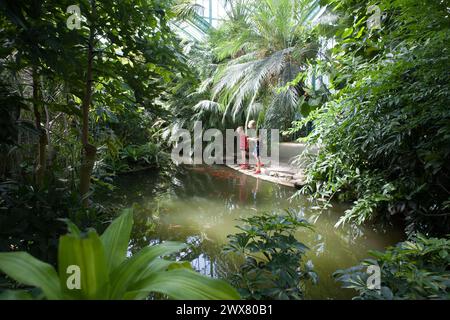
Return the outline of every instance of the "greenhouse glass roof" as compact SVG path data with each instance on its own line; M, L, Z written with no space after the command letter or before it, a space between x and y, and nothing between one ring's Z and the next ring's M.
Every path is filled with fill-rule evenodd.
M183 21L179 21L174 24L175 30L182 38L201 41L204 40L209 29L218 27L222 21L226 20L231 9L230 0L194 0L197 6L195 14L191 17ZM315 22L322 17L326 10L327 6L320 7L319 0L312 0L311 6L316 8L311 13L310 19ZM245 2L251 0L240 0Z
M208 30L212 27L217 27L227 16L228 0L195 0L198 7L197 13L191 18L185 21L178 22L175 26L177 31L181 37L196 40L203 40Z

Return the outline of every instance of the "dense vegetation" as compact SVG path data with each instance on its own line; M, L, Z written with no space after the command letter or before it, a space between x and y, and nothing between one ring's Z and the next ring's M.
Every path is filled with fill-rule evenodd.
M312 25L312 19L319 9L319 1L299 0L287 0L247 1L235 0L226 20L218 29L212 30L206 47L202 47L191 50L189 55L200 81L189 86L190 99L186 100L185 96L172 102L177 106L190 103L198 117L212 127L220 128L241 125L247 123L252 119L257 119L261 128L277 128L283 130L289 129L293 120L299 119L301 115L309 112L310 106L321 104L324 93L323 83L317 86L314 79L311 89L305 86L306 79L300 84L288 85L311 68L309 61L314 59L319 53L319 35ZM311 77L320 81L321 77L313 73L305 76L311 84ZM309 105L304 98L309 94L311 99ZM189 119L182 116L179 122L184 123ZM184 94L186 88L182 87ZM202 58L198 60L199 54Z
M435 241L413 236L417 233L446 237L450 231L450 171L449 46L449 11L445 1L384 0L371 3L364 1L320 1L326 8L317 19L314 14L318 1L238 1L228 20L211 34L209 43L215 64L198 74L204 79L193 94L195 108L216 121L245 123L250 119L257 119L260 127L285 129L286 138L299 137L310 145L319 146L319 154L311 157L307 171L307 181L300 193L310 196L320 210L330 207L333 200L353 204L336 225L377 223L401 226L411 238L411 246L416 245L426 251L433 250ZM447 248L440 248L444 267L433 267L434 257L419 267L421 273L434 279L439 283L414 281L416 273L392 274L392 281L387 278L383 293L392 298L445 298L447 294L449 268L445 266ZM244 287L244 295L262 294L252 289L252 282L244 277L248 272L265 273L259 266L260 260L253 261L254 268L248 268L251 260L242 265L238 287ZM399 261L414 269L417 261L408 257L409 252L399 244ZM422 292L406 292L403 285L416 282L416 289L425 286ZM362 293L364 297L381 298L376 291L373 296ZM256 222L250 230L259 229ZM396 268L386 262L387 268ZM390 258L391 250L384 254Z
M147 167L154 167L166 162L167 158L162 151L164 144L155 138L161 131L158 122L165 112L157 98L166 92L172 77L187 70L175 37L167 23L173 16L168 2L143 1L138 10L132 1L81 1L80 8L83 18L79 28L67 28L71 15L66 12L68 1L37 1L2 1L1 30L1 96L2 119L1 166L0 170L2 199L1 235L13 237L3 244L1 250L16 249L33 250L33 245L46 251L45 246L55 242L64 227L55 219L69 217L77 222L94 226L101 211L91 199L92 191L112 187L111 175ZM17 222L24 219L29 224L16 231Z
M334 276L342 283L344 288L351 288L357 290L359 294L354 298L360 300L383 300L432 299L450 299L450 273L448 269L450 264L450 241L446 239L428 238L418 234L409 241L400 243L395 247L389 248L384 252L369 252L373 259L367 259L359 266L344 270L337 271ZM380 267L382 281L379 289L368 288L367 283L368 276L366 269L370 266Z
M230 276L231 283L239 290L242 298L253 300L268 300L272 299L281 300L298 300L304 297L304 286L307 280L317 284L317 276L313 269L312 261L304 262L304 255L309 248L304 244L296 239L295 234L298 229L303 228L313 230L312 226L305 220L299 219L297 213L292 210L285 213L267 213L250 218L241 220L243 226L236 226L243 232L229 236L229 244L225 248L225 252L234 254L243 261L236 273Z
M319 1L236 1L227 21L211 33L208 45L191 50L192 57L204 57L208 63L193 63L201 81L190 87L189 99L181 101L210 126L218 127L246 123L250 119L258 119L259 127L284 129L286 138L303 136L308 144L321 146L319 155L311 159L307 173L309 178L301 193L311 195L323 207L329 206L329 199L355 203L342 218L339 224L376 222L402 224L409 235L418 230L427 234L444 235L450 231L449 211L450 189L449 164L450 152L449 129L449 38L448 8L442 0L431 3L403 0L389 0L376 2L379 12L364 1L321 1L327 7L316 17ZM179 114L177 123L186 124L192 119ZM175 99L174 105L179 105L180 100Z
M336 11L341 17L336 26L337 45L331 50L330 60L322 67L332 74L331 83L336 92L325 106L315 111L306 121L314 121L315 130L307 140L311 143L318 143L322 147L319 156L311 163L307 190L316 194L318 198L333 197L342 201L355 201L354 206L341 218L341 223L389 220L404 221L408 233L419 231L443 236L450 231L449 209L450 191L450 144L449 73L449 32L448 9L444 2L405 1L383 1L379 4L384 13L381 29L367 30L365 23L368 17L364 5L355 1L341 1Z
M202 120L205 128L230 129L257 119L259 128L282 129L284 141L298 140L319 148L318 155L298 155L308 163L306 182L300 193L309 197L320 212L336 201L351 204L337 224L372 224L381 229L383 224L400 226L408 240L383 253L371 252L376 260L365 262L364 266L335 273L345 286L358 289L360 299L381 299L448 298L449 276L450 192L450 54L449 9L446 1L384 0L370 2L358 0L228 0L227 19L207 35L206 41L181 40L172 27L171 23L196 16L198 6L190 1L80 0L81 18L66 10L73 3L65 0L2 0L0 6L0 264L2 270L20 283L43 289L34 298L73 298L58 290L59 280L53 265L72 258L62 247L91 241L101 257L112 253L105 238L92 231L81 233L87 226L103 232L107 221L118 215L117 209L98 202L95 197L105 191L114 190L114 176L150 168L165 172L169 166L169 138L180 128L192 129L194 121ZM231 236L228 250L244 255L242 265L230 280L247 299L301 299L304 294L303 281L316 278L311 265L303 261L306 246L293 236L297 228L311 226L289 213L279 216L266 214L241 221L243 233ZM154 287L156 276L141 270L148 278L121 279L131 282L120 293L83 292L82 298L145 298L151 291L176 298L237 298L236 293L226 285L185 270L186 265L157 261L164 281L171 277L167 272L212 288L202 296L196 287L190 291L192 296L179 296L178 285ZM37 267L35 271L51 273L52 283L44 284L25 279L8 260ZM368 264L381 266L383 279L381 292L366 289L364 270ZM93 274L112 275L98 285L115 287L114 270L93 270ZM114 230L122 236L122 250L129 239L129 230ZM221 296L213 289L219 283L230 295ZM169 250L162 250L159 255L176 252L179 247L174 244ZM9 293L14 297L29 298L29 292ZM125 252L119 250L116 264L125 261ZM69 234L60 238L67 230L66 219L70 219ZM8 280L5 287L17 286ZM145 252L164 247L148 247Z
M218 299L226 300L239 298L236 290L221 280L211 279L200 275L193 271L189 263L171 261L163 258L184 248L184 244L169 242L153 246L147 247L128 259L127 254L133 222L133 211L126 211L107 228L103 235L99 236L95 230L89 230L83 234L73 223L68 222L70 233L60 238L58 253L58 274L52 266L36 259L27 253L21 252L0 253L0 269L8 275L23 284L39 288L32 296L28 290L7 291L3 294L5 298L68 300L104 300L108 299L117 300L138 300L146 299L152 293L158 293L173 299ZM71 266L78 266L79 270L71 269ZM79 289L74 291L69 285ZM77 271L80 276L76 279Z

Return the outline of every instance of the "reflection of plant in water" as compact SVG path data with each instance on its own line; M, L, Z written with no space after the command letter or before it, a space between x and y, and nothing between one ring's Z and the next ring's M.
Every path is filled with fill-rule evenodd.
M167 198L163 196L154 199L154 201L143 206L136 204L133 205L135 224L130 246L130 251L134 253L150 244L155 245L167 241L176 241L185 242L187 246L184 250L172 255L172 259L177 260L191 261L192 266L200 273L209 276L219 278L218 272L216 272L216 267L222 248L220 244L209 238L206 232L191 229L175 224L167 224L161 221L162 217L166 214L171 211ZM198 235L193 235L193 232L198 233Z
M365 236L370 230L354 224L349 224L336 229L335 222L338 217L333 211L328 210L324 211L320 210L320 212L307 206L312 204L308 199L306 204L299 208L299 215L305 219L310 223L317 226L316 231L317 233L314 239L309 238L311 248L316 257L327 251L327 239L335 247L339 246L343 250L347 251L349 255L353 256L354 248L360 245L360 239ZM328 235L325 238L324 235Z
M135 203L133 206L135 226L134 225L133 232L130 246L132 252L135 252L147 246L148 246L153 234L155 234L157 227L160 215L159 206L152 206L150 209L147 205L145 207Z
M303 259L308 247L296 239L294 235L299 228L304 228L312 230L312 226L305 220L299 218L295 212L287 210L285 214L266 213L246 219L242 219L244 226L237 227L244 232L229 236L230 243L225 247L224 252L236 254L245 260L237 272L230 277L232 284L239 289L242 297L248 299L301 299L304 295L304 286L306 279L316 283L318 279L311 262L303 263Z
M201 166L194 167L177 167L167 179L151 172L121 178L122 192L119 205L129 208L134 201L140 203L141 207L136 209L136 225L134 229L130 252L134 252L151 244L156 244L166 241L190 242L195 239L183 253L187 256L177 255L172 258L190 261L195 270L206 275L221 278L227 278L234 273L238 273L243 260L236 255L221 252L228 235L239 231L235 229L236 219L245 218L262 212L271 211L275 208L296 208L297 217L310 221L312 204L307 199L295 197L290 203L289 198L296 191L292 189L261 181L258 196L258 204L253 206L251 190L256 186L256 179L249 177L229 180L219 179L209 176L207 170ZM352 230L353 225L346 225L338 229L334 228L335 222L347 206L335 206L335 208L324 212L317 221L314 233L301 227L295 234L296 238L305 243L311 248L303 258L303 262L312 259L315 266L314 271L321 275L321 283L319 287L306 282L305 296L309 298L349 298L349 294L340 288L330 275L335 271L358 263L365 255L368 248L380 248L393 243L391 233L380 236L362 227L354 228L364 230L364 237L358 236L358 230ZM214 170L229 170L226 168L214 167Z
M188 246L187 248L180 257L184 260L190 261L194 269L202 274L213 277L220 278L216 270L217 266L216 265L218 259L221 251L221 246L214 242L208 240L202 235L188 237L186 242Z

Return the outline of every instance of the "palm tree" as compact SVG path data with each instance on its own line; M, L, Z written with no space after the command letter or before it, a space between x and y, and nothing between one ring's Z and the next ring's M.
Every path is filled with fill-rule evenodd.
M299 97L304 93L301 85L288 86L302 71L306 71L308 59L316 58L319 46L311 22L321 12L318 0L250 0L246 1L232 1L233 5L229 15L229 20L211 34L210 38L216 57L224 62L219 66L212 79L206 79L205 83L211 83L212 102L201 101L196 107L220 107L224 118L231 116L235 119L245 117L247 123L251 117L258 117L267 124L277 122L277 126L290 125L298 106ZM285 90L278 89L286 86Z

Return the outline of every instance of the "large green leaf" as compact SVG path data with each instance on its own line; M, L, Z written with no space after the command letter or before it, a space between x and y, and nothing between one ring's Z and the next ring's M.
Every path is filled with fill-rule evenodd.
M124 211L122 215L112 222L110 226L106 230L101 237L105 252L107 265L109 272L110 273L125 260L132 228L133 222L133 211L130 209Z
M14 252L10 253L0 253L0 270L20 283L26 285L37 287L41 289L45 295L47 299L55 300L61 298L61 290L56 271L52 266L37 259L25 252Z
M59 251L59 267L60 283L66 298L71 299L104 299L108 297L109 286L109 280L105 254L103 246L99 236L95 231L92 230L87 233L87 236L83 237L72 235L67 235L60 238ZM75 266L79 267L81 278L81 288L70 290L67 285L67 281L70 275L67 272L69 266Z
M154 273L141 281L131 288L130 292L156 292L164 294L174 299L181 300L236 300L241 298L236 290L227 283L221 280L209 278L191 270L185 269L176 269L174 270L166 271Z
M190 263L186 261L182 262L176 262L158 258L149 263L148 272L146 272L144 276L143 274L142 278L147 278L150 274L163 271L170 270L177 268L182 268L193 269ZM129 291L131 292L126 292L123 298L125 300L143 300L149 296L149 292L145 291Z
M166 256L179 251L186 246L183 244L172 242L167 242L162 244L145 248L135 255L121 264L113 273L111 276L111 282L112 286L111 291L111 299L122 299L127 289L144 277L148 276L151 272L151 263L156 259L162 256Z

